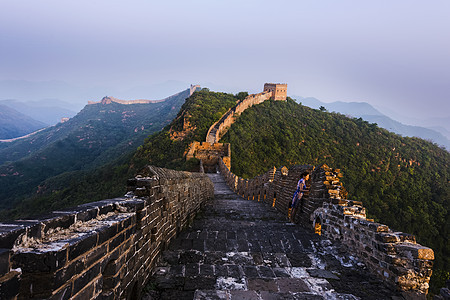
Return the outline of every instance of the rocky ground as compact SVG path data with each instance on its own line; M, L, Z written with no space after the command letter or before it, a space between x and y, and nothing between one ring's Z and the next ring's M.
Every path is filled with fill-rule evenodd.
M150 281L143 291L144 299L264 299L404 299L394 288L386 286L378 279L369 273L359 261L346 251L345 247L325 239L289 222L287 218L273 208L261 202L245 200L234 193L228 188L220 174L211 174L210 177L215 185L215 199L209 202L191 226L172 242L168 250L164 252Z

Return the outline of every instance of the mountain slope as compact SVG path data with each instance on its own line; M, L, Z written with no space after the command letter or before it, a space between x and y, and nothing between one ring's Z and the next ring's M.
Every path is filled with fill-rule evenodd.
M38 101L30 101L26 102L10 99L6 100L1 100L0 104L7 106L16 110L34 119L44 123L48 125L52 125L56 124L61 121L61 118L70 118L76 115L75 108L72 108L70 104L59 100L53 99L45 99Z
M30 133L42 128L43 128L47 125L30 117L21 113L16 110L4 105L0 105L0 139L9 139L19 137Z
M44 184L52 178L66 173L92 170L116 159L120 156L135 150L143 141L145 137L169 123L189 95L188 89L162 102L157 103L124 105L115 103L87 105L81 112L67 122L58 124L28 138L10 143L7 147L0 150L0 161L5 164L0 166L0 208L10 208L35 193L42 193L54 187Z
M319 165L325 163L344 172L343 182L352 199L363 201L371 216L395 229L416 234L420 242L435 249L437 268L449 268L449 247L448 238L450 231L448 224L450 191L448 183L450 176L450 153L427 141L417 138L402 137L361 119L350 118L338 113L321 112L288 100L287 102L275 101L267 101L243 112L220 142L231 142L232 171L238 175L249 178L265 172L273 166L304 164ZM163 131L150 137L139 149L134 158L148 161L159 166L183 169L184 156L190 142L205 140L207 128L220 118L220 114L214 117L224 99L220 99L221 94L203 91L188 100L183 107L178 117ZM183 131L183 116L196 116L201 113L205 122L192 119L193 130L182 140L174 140L170 139L171 131ZM232 106L231 102L222 106L222 110ZM211 103L210 107L204 107L204 103Z
M369 104L364 102L346 102L336 101L338 102L325 103L313 97L296 97L301 104L317 109L321 106L325 107L326 110L332 112L336 112L359 118L360 117L369 122L373 123L377 123L377 125L388 130L404 136L417 137L428 140L443 146L448 150L450 149L450 140L445 134L445 129L436 128L436 129L410 125L406 125L394 120L380 112Z
M269 101L245 111L220 142L231 142L232 164L233 173L245 177L252 177L262 173L274 166L301 164L310 164L317 165L325 163L333 167L342 169L344 174L343 183L349 193L349 199L362 200L368 211L369 215L397 230L415 234L422 244L432 247L436 252L438 266L450 267L448 237L450 232L448 227L450 190L448 183L450 176L450 153L422 139L401 137L360 119L352 119L340 114L323 112L309 108L289 100L285 102Z

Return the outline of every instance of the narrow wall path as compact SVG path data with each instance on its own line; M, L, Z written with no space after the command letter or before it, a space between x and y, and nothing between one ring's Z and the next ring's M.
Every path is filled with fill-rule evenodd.
M163 252L161 260L144 292L144 299L312 299L392 299L403 299L394 290L386 286L366 270L352 257L346 254L346 249L289 222L286 217L271 207L261 202L245 200L230 190L220 174L208 174L215 186L215 197L207 205L191 226L169 245L169 249Z

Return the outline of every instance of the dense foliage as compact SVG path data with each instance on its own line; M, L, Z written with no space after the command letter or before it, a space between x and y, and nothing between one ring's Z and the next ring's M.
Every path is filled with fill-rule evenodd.
M363 201L370 217L388 225L393 229L415 234L419 242L436 250L435 273L440 276L436 280L448 276L450 251L449 240L449 175L450 154L433 144L417 138L403 138L360 119L352 119L340 114L311 109L288 99L288 101L268 101L247 110L239 117L221 141L231 143L232 155L232 171L241 176L249 178L265 172L269 168L274 166L304 164L319 165L325 163L335 168L339 168L344 172L343 184L349 192L349 198ZM38 161L51 154L60 153L54 158L56 167L40 169L46 171L56 169L66 171L42 180L34 165L22 161L2 166L3 173L21 170L19 174L30 174L30 180L17 185L9 193L17 193L17 189L32 187L31 191L35 194L37 183L41 188L37 194L17 203L16 208L8 216L20 216L121 195L125 190L125 180L134 175L137 169L147 163L158 166L181 170L197 170L199 161L185 161L184 155L193 141L204 141L208 130L226 111L246 96L246 92L237 94L214 93L204 89L195 93L185 101L175 119L161 131L152 135L134 152L123 143L123 148L111 148L111 158L108 151L97 151L106 155L86 162L81 156L86 155L83 147L77 147L77 140L70 139L70 134L52 144L51 152L44 149L36 155L26 158L26 154L19 146L11 155ZM173 115L160 113L160 118L154 115L154 123L162 128ZM92 140L99 146L110 141L99 135ZM102 128L94 117L87 127ZM45 136L51 140L62 133L61 129ZM3 187L8 183L1 178L2 194L8 196ZM111 126L112 136L122 130ZM40 179L33 183L32 175ZM82 169L90 163L91 169ZM12 171L4 166L13 166ZM125 153L118 158L118 153ZM131 148L138 144L133 142Z
M1 168L20 170L22 177L11 177L18 180L10 185L3 185L0 191L6 201L2 202L4 209L0 211L0 219L13 219L38 215L53 210L108 198L122 196L126 191L126 180L134 176L139 169L149 163L159 166L181 170L198 170L198 161L194 159L186 162L183 155L193 140L204 140L208 129L216 121L245 94L236 97L230 94L210 92L205 89L195 93L185 101L189 94L183 94L171 102L167 102L160 108L154 105L149 110L145 106L125 106L116 104L87 106L81 113L70 121L78 123L66 123L55 126L53 131L46 130L43 137L39 136L27 144L22 142L11 151L4 151L10 155L25 156L25 152L21 148L22 144L27 146L32 155L16 162L4 164ZM101 144L101 139L105 140L105 135L117 135L118 133L112 123L133 129L127 131L125 141L105 150L86 153L70 138L74 129L79 129L84 135L89 130L92 142ZM152 125L152 130L134 132L142 126L129 126L124 122L117 124L114 115L129 115L122 109L128 109L136 107L140 116L134 120L142 122L144 116L148 125ZM185 138L175 141L170 138L170 130L182 131L185 115L191 125ZM109 108L106 119L111 118L112 124L105 122L103 126L82 125L92 119L98 123L105 112L104 108ZM50 169L38 159L34 162L33 157L43 156L44 152L55 166ZM135 147L143 142L145 135L160 129L174 118L178 111L177 117L161 131L149 136L137 152ZM50 170L66 170L53 175L49 175ZM89 168L81 168L83 161L88 162ZM138 132L141 139L132 140ZM5 183L9 178L0 177ZM49 146L45 147L44 140L48 141ZM41 143L41 148L33 145ZM95 152L101 156L94 156Z
M185 103L182 107L176 119L162 131L148 138L142 146L140 146L134 158L135 161L145 160L153 165L179 170L194 170L199 165L195 162L186 162L184 156L190 144L194 141L204 141L207 133L210 127L241 98L244 94L239 94L235 96L231 94L210 92L209 90L205 89L194 93ZM171 138L171 132L185 132L184 137L179 139ZM189 121L186 129L185 127L185 120Z
M245 111L220 141L231 143L232 155L232 171L241 176L250 178L264 172L269 168L275 166L301 164L319 165L325 163L344 172L343 184L349 192L349 199L362 200L370 216L394 229L415 234L419 242L434 249L436 257L435 267L450 269L449 224L450 168L450 153L431 143L418 138L405 138L387 131L360 119L351 119L343 115L312 109L298 104L288 98L287 102L269 101Z
M123 164L129 165L129 159L125 161L117 159L123 155L134 153L137 148L149 134L160 130L173 119L189 94L189 89L161 103L124 105L115 103L105 105L101 104L88 105L76 116L67 122L53 126L29 138L12 143L6 148L0 150L0 175L0 209L14 209L7 213L3 212L4 217L22 217L33 212L37 213L55 208L103 199L107 197L124 195L126 179L116 174L128 174L127 168L119 166ZM122 181L110 184L115 179Z

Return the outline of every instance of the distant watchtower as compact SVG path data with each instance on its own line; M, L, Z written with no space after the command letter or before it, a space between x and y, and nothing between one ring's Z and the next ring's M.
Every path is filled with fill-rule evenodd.
M286 100L287 94L287 84L273 83L265 83L264 86L264 91L272 92L272 95L270 99L275 100Z
M193 93L198 89L200 89L200 85L195 85L191 84L190 87L190 95L191 97Z

